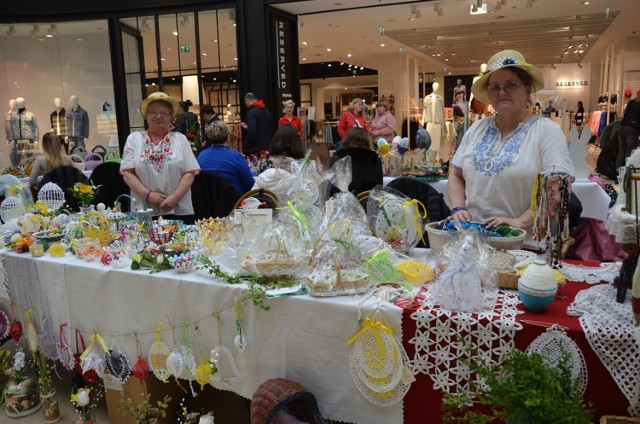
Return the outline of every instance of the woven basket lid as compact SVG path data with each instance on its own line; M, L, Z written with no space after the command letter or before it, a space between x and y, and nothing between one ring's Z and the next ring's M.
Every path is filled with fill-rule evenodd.
M271 420L282 408L286 408L287 412L299 419L307 422L311 424L324 424L325 420L321 415L314 395L298 384L290 380L279 378L267 380L258 387L253 395L250 408L251 424L269 424Z

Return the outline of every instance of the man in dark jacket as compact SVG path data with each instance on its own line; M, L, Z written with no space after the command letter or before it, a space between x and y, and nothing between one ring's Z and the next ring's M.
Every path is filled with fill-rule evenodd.
M243 153L246 155L259 153L261 151L268 151L273 133L273 122L272 115L266 107L263 101L258 99L253 93L247 93L244 98L244 102L248 109L246 123L243 124L243 128L246 129L246 136L243 141Z

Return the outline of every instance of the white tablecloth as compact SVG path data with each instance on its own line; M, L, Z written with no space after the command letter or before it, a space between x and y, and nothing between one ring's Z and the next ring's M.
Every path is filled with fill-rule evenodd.
M607 220L610 198L608 194L596 183L585 179L575 181L572 185L573 191L581 202L583 209L581 217L586 218L593 218L605 221ZM450 206L447 190L447 185L448 181L446 179L432 182L427 182L439 192L443 194L445 202ZM384 185L386 186L395 177L384 177Z
M243 285L230 285L216 280L204 273L180 274L173 270L150 275L148 271L114 270L97 263L87 263L68 254L65 258L57 259L47 256L33 260L29 255L4 252L2 257L11 299L16 303L15 310L33 309L34 321L46 316L54 322L56 336L59 324L68 322L67 339L75 349L71 329L80 328L88 344L90 335L95 331L103 336L108 346L116 344L125 352L132 363L137 360L136 343L132 333L138 333L145 359L155 338L153 332L160 321L168 329L168 317L175 326L198 320L199 339L195 336L194 325L190 326L190 342L197 359L208 360L212 349L220 343L230 349L242 375L241 381L231 383L216 383L215 387L231 391L250 399L257 386L269 378L282 377L294 380L315 394L322 414L332 419L354 423L401 423L403 418L402 402L387 408L373 406L357 390L350 373L348 340L358 332L357 307L362 298L356 297L314 298L308 295L268 299L271 311L262 311L247 301L242 310L242 327L249 345L242 355L234 346L235 328L234 299L242 296ZM381 305L384 318L401 340L401 309L387 302ZM172 349L173 339L170 331L165 331L160 338ZM369 301L362 310L365 317L372 312L373 304ZM213 313L220 310L222 335ZM181 327L174 335L179 344L182 333ZM230 376L229 370L221 367L222 376ZM3 309L10 314L11 307L5 302Z

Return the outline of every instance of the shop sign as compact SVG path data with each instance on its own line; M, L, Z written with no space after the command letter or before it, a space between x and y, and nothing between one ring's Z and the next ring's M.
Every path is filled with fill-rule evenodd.
M572 81L556 81L555 86L558 87L575 87L588 86L588 81L586 80L576 80Z
M281 100L286 99L291 99L293 95L293 86L292 75L293 71L292 64L292 57L291 53L294 47L292 37L291 21L280 19L276 19L276 32L277 54L277 77L279 97Z
M191 46L188 44L184 44L186 45L180 45L180 49L181 53L189 53L191 50Z

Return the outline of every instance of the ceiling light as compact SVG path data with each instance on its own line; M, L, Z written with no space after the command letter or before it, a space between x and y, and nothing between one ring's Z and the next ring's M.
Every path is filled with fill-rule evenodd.
M175 36L178 36L178 32L176 31L175 31L171 33Z
M341 67L343 64L344 66L344 62L340 62Z
M51 33L51 29L48 29L47 32L46 37L49 38L53 38L53 34Z
M347 57L352 57L352 55L353 54L349 53L348 52Z
M380 47L385 47L385 45L386 44L382 43L381 42Z
M333 50L331 48L327 48L326 50L327 52L331 52Z
M304 40L302 44L306 46L307 45L309 44L305 41Z
M360 66L360 69L363 70L364 68L364 66Z
M303 56L302 61L306 61L307 59L308 58L304 57Z
M330 63L329 62L327 66L330 67L333 65Z

